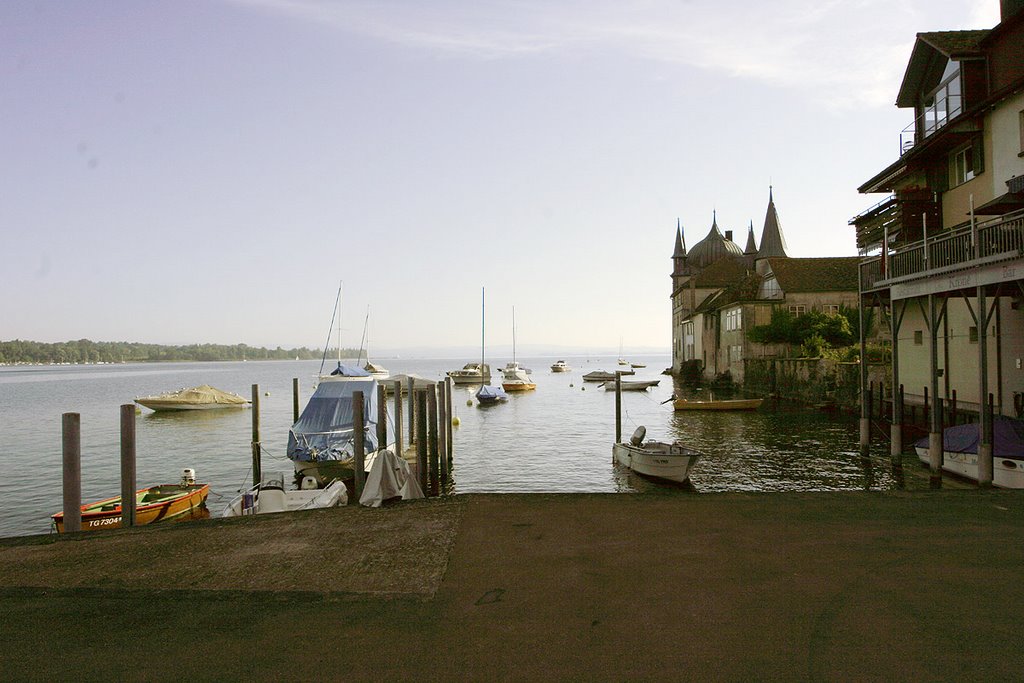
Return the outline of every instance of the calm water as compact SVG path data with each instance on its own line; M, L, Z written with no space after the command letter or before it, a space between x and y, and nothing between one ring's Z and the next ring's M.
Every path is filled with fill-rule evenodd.
M760 411L739 413L677 413L661 403L673 394L671 379L658 374L671 363L667 355L630 359L648 364L635 378L661 378L661 385L650 392L623 394L623 432L627 436L639 425L646 426L649 439L684 440L708 455L692 471L692 490L651 483L611 463L611 444L614 438L614 393L581 381L582 374L599 369L615 371L615 358L566 357L574 371L555 375L548 370L555 358L524 358L520 363L532 369L537 391L511 397L508 403L484 408L466 405L476 388L455 388L453 407L462 424L454 430L455 462L454 475L456 492L643 492L654 495L691 495L695 492L872 489L891 489L897 485L885 465L887 457L881 450L867 472L859 456L856 420L766 405ZM83 503L119 493L119 406L135 398L205 383L249 397L254 382L262 389L261 416L265 471L290 471L292 464L283 457L292 416L292 377L299 377L302 407L311 393L320 361L291 361L0 368L0 494L5 512L0 518L0 536L47 533L51 514L61 509L61 413L81 412ZM137 420L137 474L139 486L177 481L183 467L195 468L198 480L211 483L210 509L215 513L250 479L251 412L247 410L155 414L145 409ZM436 378L472 359L440 360L378 359L390 371ZM493 359L495 368L506 359Z

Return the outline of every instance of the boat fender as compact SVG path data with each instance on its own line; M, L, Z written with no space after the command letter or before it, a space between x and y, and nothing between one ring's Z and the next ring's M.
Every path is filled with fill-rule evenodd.
M300 487L301 490L313 490L319 488L316 478L312 476L304 476L301 482Z
M646 435L646 428L643 426L639 426L634 432L630 439L630 444L637 447L641 446Z

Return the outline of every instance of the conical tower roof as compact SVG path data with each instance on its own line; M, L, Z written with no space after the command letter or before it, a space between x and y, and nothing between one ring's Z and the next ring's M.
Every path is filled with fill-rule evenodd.
M703 268L717 261L724 256L742 256L744 251L734 242L725 238L717 225L717 216L713 213L713 223L709 232L705 238L693 246L689 253L688 262L691 266Z
M746 246L744 250L744 256L755 255L757 252L752 221L751 222L748 231L748 236Z
M757 258L788 257L787 248L774 202L772 189L770 185L769 202L761 237L761 245L757 252Z
M677 229L675 241L675 246L672 258L673 260L673 276L678 276L687 274L687 255L680 221L677 218Z

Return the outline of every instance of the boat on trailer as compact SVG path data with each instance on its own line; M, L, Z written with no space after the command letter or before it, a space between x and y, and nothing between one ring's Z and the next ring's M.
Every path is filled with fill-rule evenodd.
M615 461L637 473L645 476L683 484L689 477L690 471L703 454L678 442L669 443L652 440L645 442L646 428L640 425L627 442L615 443L613 447L613 457Z

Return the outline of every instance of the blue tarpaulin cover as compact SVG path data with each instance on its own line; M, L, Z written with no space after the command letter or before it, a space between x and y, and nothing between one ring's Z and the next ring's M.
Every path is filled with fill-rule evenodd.
M289 432L287 456L294 461L343 460L353 455L353 392L362 391L364 396L365 449L367 453L377 450L376 433L377 405L377 381L356 367L368 379L325 379L319 384L299 418Z
M1024 458L1024 421L1003 416L993 416L993 457L1014 458ZM980 440L980 424L973 423L948 427L943 432L943 448L944 452L969 453L977 453ZM926 449L930 446L926 437L916 442L915 447Z
M356 377L370 377L371 373L357 366L351 366L343 364L339 362L337 368L331 372L331 376Z
M503 388L494 386L485 385L481 387L476 396L480 402L491 402L499 400L506 399L507 395Z

